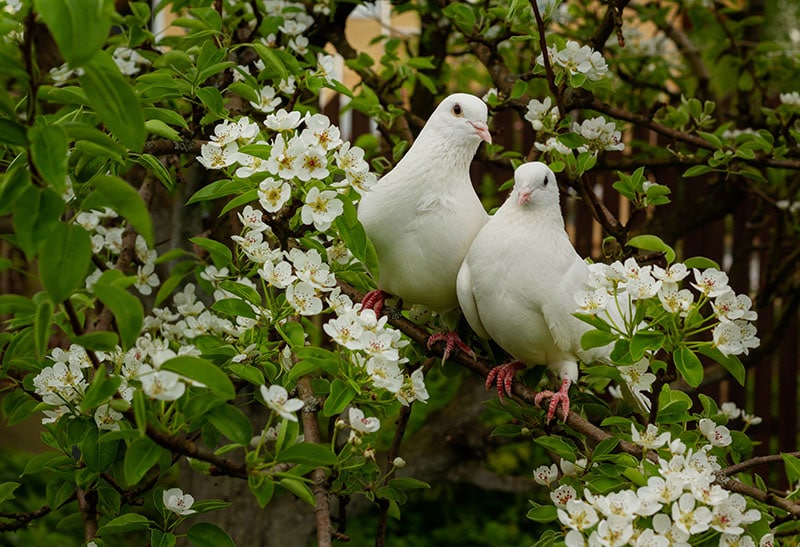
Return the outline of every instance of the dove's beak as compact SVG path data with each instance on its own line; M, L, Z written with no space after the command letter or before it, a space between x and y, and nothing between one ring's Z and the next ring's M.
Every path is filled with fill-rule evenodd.
M485 142L491 144L492 142L492 138L488 128L487 124L483 122L469 122L471 126L475 129L476 134Z
M527 191L523 192L519 192L518 199L518 205L522 205L527 202L528 202L531 196L531 192L530 191Z

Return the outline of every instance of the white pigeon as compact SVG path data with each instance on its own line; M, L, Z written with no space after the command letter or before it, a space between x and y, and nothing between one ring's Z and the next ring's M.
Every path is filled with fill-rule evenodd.
M589 274L589 267L574 249L565 230L559 203L559 192L554 173L544 163L532 162L518 166L514 174L515 183L511 194L475 238L458 274L458 297L463 312L470 325L479 336L493 339L517 361L494 368L487 378L487 389L495 378L499 395L503 399L503 390L509 394L515 372L525 366L546 365L563 381L558 392L545 391L536 395L535 403L550 396L547 420L551 420L560 401L565 418L569 411L569 386L578 379L578 360L593 360L593 351L585 352L580 348L581 335L592 327L571 314L577 310L574 294L584 287Z
M375 248L379 265L378 291L369 292L362 303L379 313L387 294L398 296L408 303L420 304L441 314L457 308L456 279L460 266L475 236L489 218L473 188L469 171L471 162L481 141L492 142L487 124L488 108L481 99L470 94L456 93L445 98L431 115L411 147L394 168L382 177L372 191L363 196L358 209L358 217ZM445 358L454 345L465 348L454 332L443 335L434 335L428 343L443 339L448 342Z

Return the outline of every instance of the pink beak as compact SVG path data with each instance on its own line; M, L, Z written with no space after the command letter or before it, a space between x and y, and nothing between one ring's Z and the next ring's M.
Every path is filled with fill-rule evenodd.
M488 128L487 124L483 122L469 122L475 130L476 134L485 142L491 144L492 142L492 138Z
M527 202L528 202L531 196L531 192L530 191L527 191L523 192L519 192L518 199L518 205L522 205Z

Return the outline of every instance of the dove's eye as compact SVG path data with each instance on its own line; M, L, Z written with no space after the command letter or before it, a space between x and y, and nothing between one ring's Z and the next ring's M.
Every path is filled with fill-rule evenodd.
M460 104L456 103L453 107L452 110L453 114L460 117L462 114L462 108Z

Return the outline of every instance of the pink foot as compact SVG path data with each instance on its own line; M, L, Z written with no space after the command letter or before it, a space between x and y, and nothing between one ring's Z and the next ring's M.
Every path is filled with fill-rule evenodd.
M559 401L562 408L565 421L569 413L570 402L568 392L571 382L569 378L565 377L562 381L561 386L558 392L554 392L547 390L538 393L533 400L538 407L543 399L549 398L550 400L546 417L546 424L554 417Z
M461 340L457 333L451 331L446 333L437 333L432 335L428 338L427 345L428 349L430 350L434 344L441 341L445 341L445 348L443 354L443 360L446 361L449 357L452 351L456 347L469 356L475 361L476 356L472 349Z
M518 361L516 361L493 367L487 376L485 385L487 390L491 388L492 384L496 384L498 394L501 401L503 403L505 394L511 395L511 389L514 377L517 371L526 368L524 364Z
M375 312L376 316L380 316L382 310L386 299L388 297L388 293L379 289L368 292L361 301L362 309L371 309Z

